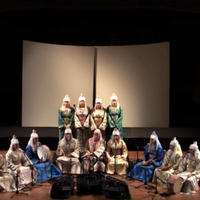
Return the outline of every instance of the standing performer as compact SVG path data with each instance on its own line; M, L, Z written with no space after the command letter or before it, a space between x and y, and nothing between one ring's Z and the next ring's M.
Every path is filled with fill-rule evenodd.
M152 179L153 173L155 168L161 166L163 157L163 149L160 143L157 135L155 131L153 131L150 137L150 143L147 144L145 148L144 157L142 162L138 162L131 171L130 171L128 175L133 178L144 182L148 182Z
M56 153L58 157L56 161L57 164L63 174L69 173L70 174L80 174L81 168L81 166L79 160L79 147L77 139L73 138L71 129L70 128L66 128L65 133L65 135L63 139L59 141L59 142Z
M199 189L198 183L200 179L200 154L197 142L195 142L189 146L189 152L184 158L180 164L178 170L173 173L176 175L172 175L169 179L169 185L172 184L174 184L173 188L173 192L175 193L179 193L182 192L188 194L196 193Z
M122 108L119 103L118 98L116 95L116 94L113 93L110 99L111 99L111 102L107 109L109 130L108 137L109 140L110 138L110 137L115 127L116 128L119 130L121 139L123 139L124 136L123 133L122 121L123 117L123 112Z
M65 128L69 128L73 129L74 123L74 108L70 106L70 99L68 95L65 95L64 99L63 100L62 106L60 108L58 112L58 120L59 136L59 140L61 140L63 138L64 134Z
M155 169L153 178L152 182L156 183L161 186L165 188L167 188L167 185L169 177L177 170L182 159L182 152L181 147L178 141L175 138L170 142L169 149L165 154L164 159L162 163L162 166Z
M102 136L100 129L96 129L94 132L93 137L92 137L88 140L87 147L87 151L83 157L83 169L84 173L88 173L89 171L94 172L98 171L103 172L105 172L105 142Z
M95 102L95 106L91 111L90 115L91 127L91 131L93 131L97 129L100 129L101 131L101 133L104 139L105 139L105 132L107 124L107 114L105 109L103 108L102 103L102 99L98 98L96 98Z
M87 139L88 140L90 136L90 131L89 127L90 127L89 107L86 106L86 98L81 94L78 101L78 105L75 110L75 116L74 114L75 123L76 133L79 144L80 152L83 156L83 154L86 150Z
M110 174L114 174L123 175L127 173L128 161L127 163L128 150L125 142L121 139L120 134L118 129L114 129L113 131L112 138L108 141L107 145L107 149L106 153L108 161L107 168L107 173Z
M18 175L18 189L21 189L27 186L31 183L35 183L37 174L36 170L34 169L32 161L28 158L24 151L19 147L19 142L18 140L14 135L13 138L11 141L10 147L7 153L6 154L6 159L8 163L8 168L9 168Z
M45 145L41 145L41 144L38 140L38 135L35 130L33 130L27 146L26 149L26 153L29 158L32 162L34 166L37 170L38 174L37 175L37 180L38 182L42 182L62 175L59 169L54 165L50 162L50 152L49 148Z
M11 171L12 170L8 169L8 164L4 157L0 154L0 191L7 192L11 192L16 190L16 188L14 176Z

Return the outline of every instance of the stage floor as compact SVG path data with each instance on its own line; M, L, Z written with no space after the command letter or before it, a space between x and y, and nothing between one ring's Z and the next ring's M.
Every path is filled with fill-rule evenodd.
M166 196L166 190L160 187L158 187L158 194L155 194L154 184L150 183L148 184L154 187L150 189L145 186L142 182L136 180L128 179L124 176L122 176L114 175L114 177L124 181L128 184L131 197L132 200L162 200L166 199L171 200L188 200L186 199L199 200L200 198L200 192L197 193L192 195L182 195L184 194ZM12 199L17 200L48 200L52 199L50 196L51 184L47 182L43 183L39 183L35 184L31 190L25 192L20 190L19 194L15 194L14 192L10 193L0 193L0 199L4 200L8 200ZM74 200L85 200L83 199L92 200L102 200L107 198L102 195L78 195L74 194L74 195L67 199ZM131 159L134 160L136 159L136 152L130 152ZM0 153L4 155L6 151L0 151ZM139 157L142 157L142 153L140 152ZM141 186L138 188L136 187Z

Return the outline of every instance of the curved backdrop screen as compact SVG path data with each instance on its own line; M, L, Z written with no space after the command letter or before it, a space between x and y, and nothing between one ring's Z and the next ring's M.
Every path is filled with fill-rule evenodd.
M58 45L41 43L28 41L23 41L23 77L22 90L23 94L22 99L22 127L53 127L57 126L57 114L63 98L65 94L69 94L71 101L71 105L77 104L78 98L81 92L86 97L87 105L92 107L93 93L94 86L96 86L96 96L102 98L105 107L109 104L109 100L112 92L116 93L124 112L123 127L169 127L169 43L167 42L152 44L124 46L109 46L97 47L96 77L94 74L94 65L95 47Z

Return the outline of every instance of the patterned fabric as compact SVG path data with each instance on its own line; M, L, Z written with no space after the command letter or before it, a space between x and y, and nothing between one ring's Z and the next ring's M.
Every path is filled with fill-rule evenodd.
M74 122L74 108L70 107L71 108L64 108L63 106L59 109L58 114L58 120L59 136L59 140L61 140L64 136L64 132L66 127L71 128L73 128Z
M0 154L0 190L3 190L5 192L11 192L16 190L14 175L15 174L12 174L11 170L8 169L7 162L4 157Z
M122 125L123 115L123 111L121 107L122 106L116 107L114 107L108 106L107 111L108 119L108 123L110 130L111 128L111 133L115 127L116 128L118 129L120 133L120 136L123 140L124 135L123 134L123 129Z
M126 174L127 169L128 165L128 162L126 161L128 154L128 150L125 142L121 139L120 138L116 144L113 139L113 138L108 141L107 146L106 155L108 159L107 169L107 173L109 174L113 174L116 173L120 175Z

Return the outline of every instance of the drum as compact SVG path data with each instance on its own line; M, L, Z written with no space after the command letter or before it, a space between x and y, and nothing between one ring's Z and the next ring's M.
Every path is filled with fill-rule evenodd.
M177 175L171 175L169 179L168 180L168 185L167 183L168 192L171 194L175 194L173 193L177 194L180 193L184 182L184 179L180 177Z
M41 146L37 148L37 153L39 158L41 162L45 162L49 160L50 158L50 150L48 146L44 145Z

